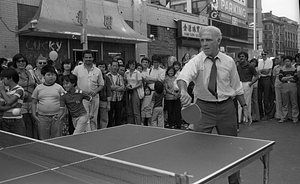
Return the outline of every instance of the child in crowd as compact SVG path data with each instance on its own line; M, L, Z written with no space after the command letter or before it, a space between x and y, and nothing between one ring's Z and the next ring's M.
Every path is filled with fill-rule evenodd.
M88 124L88 118L89 118L85 109L82 102L84 98L88 101L91 101L92 97L82 92L82 90L74 89L77 85L77 76L73 75L74 74L70 74L62 77L62 83L64 88L66 92L61 93L60 104L60 112L58 116L59 117L63 117L65 111L64 107L65 108L66 106L69 111L72 118L73 126L74 124L75 129L73 134L83 133L86 129Z
M164 97L164 86L162 82L158 81L156 81L154 87L154 91L155 91L152 97L151 107L152 111L152 115L151 126L164 127L164 122L163 109L164 103L163 105Z
M2 122L2 130L22 135L26 135L26 131L25 124L23 120L21 112L21 108L23 104L24 96L24 89L20 86L18 84L19 80L19 76L16 70L12 68L5 68L1 73L2 83L1 81L0 88L1 97L0 100L0 110L3 111ZM6 92L5 86L9 87L7 92Z
M46 65L42 67L41 72L44 78L44 83L37 86L33 92L32 97L33 98L32 105L32 114L36 121L38 126L38 131L39 139L43 140L51 138L58 137L62 135L62 128L61 117L57 117L60 110L60 96L64 91L61 85L54 82L57 80L57 75L56 71L54 67L50 65Z
M97 62L96 65L101 71L103 75L104 84L103 88L99 93L100 100L99 103L99 107L98 120L97 118L98 124L98 129L107 128L109 119L108 116L108 111L110 111L110 103L112 94L111 93L111 85L112 85L109 77L107 76L106 75L107 71L105 70L107 69L106 64L104 61L99 61L101 62Z
M136 68L141 74L143 70L143 66L139 63L138 62Z
M151 116L151 111L152 111L151 107L151 103L152 99L151 96L151 91L150 87L146 86L144 90L145 94L145 96L142 100L141 110L142 124L146 126L150 126Z

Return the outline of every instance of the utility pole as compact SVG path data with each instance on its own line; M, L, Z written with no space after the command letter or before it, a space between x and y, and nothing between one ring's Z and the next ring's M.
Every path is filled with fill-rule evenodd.
M253 7L254 5L253 10L253 17L254 21L253 34L253 50L256 51L257 49L257 44L256 29L256 0L253 0L254 4Z
M83 50L87 50L88 48L87 30L87 15L86 0L83 0L82 3L83 3L82 6L82 27L81 38L81 42L83 46Z

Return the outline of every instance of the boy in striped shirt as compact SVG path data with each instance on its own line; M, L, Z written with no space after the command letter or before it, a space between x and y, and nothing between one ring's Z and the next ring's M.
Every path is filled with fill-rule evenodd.
M6 131L22 135L26 135L26 130L24 122L22 116L21 112L21 108L23 104L24 96L24 89L20 86L18 84L19 80L19 76L16 70L11 68L7 68L2 71L1 74L2 81L0 85L0 95L1 93L0 102L0 106L1 106L0 110L1 110L5 111L3 113L2 128L5 132ZM6 85L8 87L8 91L4 90Z

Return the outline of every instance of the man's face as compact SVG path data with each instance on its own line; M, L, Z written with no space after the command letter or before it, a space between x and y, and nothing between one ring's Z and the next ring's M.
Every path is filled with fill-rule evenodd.
M211 56L214 57L218 52L219 45L221 41L221 39L216 37L211 31L207 30L205 30L205 31L201 33L200 38L201 47L203 51L207 56Z
M266 60L267 58L267 54L266 53L262 53L261 55L263 60Z
M115 73L117 73L119 68L118 63L119 62L112 62L111 67L111 71Z
M242 63L243 63L247 60L245 55L243 54L242 53L239 57L239 61L237 62Z
M122 76L124 76L125 71L125 67L123 66L121 67L119 67L118 73Z
M159 66L159 62L155 60L153 60L153 67L157 69Z
M86 53L83 58L84 64L88 65L92 65L93 63L94 58L93 58L92 54L90 54Z

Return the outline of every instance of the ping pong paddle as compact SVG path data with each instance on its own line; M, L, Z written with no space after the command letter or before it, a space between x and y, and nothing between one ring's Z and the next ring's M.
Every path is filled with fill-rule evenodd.
M199 123L200 119L201 121L202 116L202 112L200 108L197 104L193 103L186 107L183 107L181 111L182 117L186 122L190 124L194 124Z

